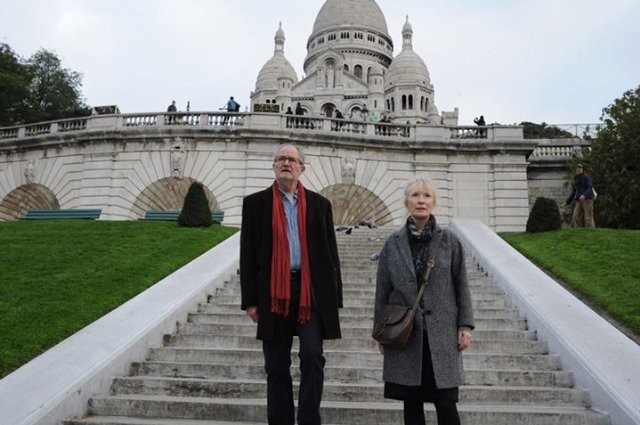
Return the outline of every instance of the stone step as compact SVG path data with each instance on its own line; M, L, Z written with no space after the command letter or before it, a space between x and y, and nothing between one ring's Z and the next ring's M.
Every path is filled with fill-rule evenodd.
M356 297L360 294L367 296L375 294L375 276L355 282L354 278L350 278L349 283L343 285L343 297L345 300ZM488 295L492 294L499 297L504 297L504 293L502 289L493 284L482 284L475 281L469 285L469 287L472 295ZM215 302L216 297L220 295L240 295L240 282L233 282L216 289L214 293L210 297L210 302Z
M499 297L495 296L491 297L479 297L472 297L472 303L474 310L479 309L498 309L506 306L504 297ZM373 312L374 293L370 293L365 297L350 297L343 293L343 299L344 309L348 309L354 307L370 307ZM214 309L216 305L233 305L237 307L241 304L241 298L240 294L233 294L229 295L216 295L213 304L203 305L203 309L207 308L211 305Z
M189 397L259 398L266 396L266 384L265 380L209 379L192 379L150 376L135 376L129 377L115 378L110 393L120 395L129 394L152 395L163 395ZM542 387L480 386L461 386L460 391L460 403L492 403L503 404L526 403L544 403L550 405L567 405L588 407L588 399L584 392L569 388ZM328 401L339 401L343 400L362 402L385 401L383 394L383 384L344 384L327 382L324 386L322 399ZM295 394L300 382L294 382Z
M227 305L219 310L211 305L203 305L198 308L198 312L191 313L188 317L203 316L219 317L225 323L242 323L248 319L245 312L241 310L239 306ZM519 317L518 312L514 309L483 309L474 311L474 319L478 322L485 320L501 320L515 323L520 322L526 322L526 320ZM341 309L340 315L341 324L349 323L350 318L355 320L361 325L366 323L372 326L373 314L373 310L363 311L359 309Z
M165 336L165 345L188 347L217 347L240 348L250 348L258 346L259 342L252 336L221 335L203 334L177 334ZM548 350L546 342L523 340L475 340L467 351L472 352L495 353L536 354L546 354ZM350 351L362 350L367 351L377 349L377 343L370 337L357 338L334 340L326 340L323 345L327 349L340 349Z
M177 334L185 335L192 334L201 334L256 337L256 326L254 323L232 324L201 324L187 323L179 325ZM511 330L492 330L476 329L473 333L473 341L494 340L504 340L508 339L521 340L535 340L535 331ZM367 338L371 338L372 331L372 327L348 327L342 326L342 335L343 339L358 338L362 339Z
M187 378L248 379L265 378L264 367L261 363L252 365L200 363L191 361L182 363L174 362L146 361L132 364L131 375L144 375ZM474 369L467 367L464 372L464 385L498 386L572 387L574 381L573 376L570 372L559 370L526 370ZM325 370L325 378L327 383L349 383L370 384L381 383L382 375L380 366L369 367L337 366L327 366ZM292 368L292 379L299 380L299 368Z
M63 425L264 425L264 422L236 422L209 420L172 419L154 418L139 418L119 416L94 416L64 420Z
M236 365L240 363L246 365L263 365L263 354L261 348L257 347L252 349L197 348L175 347L150 348L148 357L149 361L186 363L184 362L207 363L222 365ZM479 369L506 370L560 370L560 361L556 355L542 354L509 354L497 353L493 354L464 352L463 359L466 367ZM355 352L351 351L323 350L328 365L340 365L354 368L361 367L382 367L383 358L377 350ZM292 351L292 364L298 364L298 352L295 345Z
M203 313L190 313L187 319L187 323L202 324L254 324L247 316L244 311L239 311L235 314ZM476 329L509 330L527 330L527 322L525 319L503 318L492 318L480 319L476 317ZM340 322L342 329L353 327L361 327L364 323L362 317L347 316L340 314ZM372 321L367 324L373 326Z
M489 307L485 308L478 308L474 310L474 317L481 318L491 317L492 318L517 318L518 314L517 310L513 308L496 308ZM217 304L201 304L198 309L198 312L203 313L207 312L212 313L218 313L231 314L240 313L245 314L241 311L239 303L231 303ZM340 311L340 316L355 316L373 319L373 306L351 306L345 308Z
M266 399L237 399L217 398L126 395L97 397L92 399L90 405L90 414L115 416L160 417L168 417L178 419L205 419L218 418L236 422L241 421L258 422L266 417ZM601 425L605 423L602 415L581 407L564 406L508 405L489 405L460 403L459 408L462 422L477 425L509 424L546 425L553 423L567 425ZM321 415L324 422L339 424L394 424L402 423L402 403L384 402L370 402L326 401L321 404ZM428 404L425 409L429 421L435 421L435 411Z

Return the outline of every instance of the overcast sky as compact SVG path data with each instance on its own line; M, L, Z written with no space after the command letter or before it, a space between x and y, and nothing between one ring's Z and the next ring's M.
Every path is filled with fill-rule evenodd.
M164 111L173 98L181 111L190 100L192 111L218 110L232 94L245 107L259 71L273 53L275 32L281 20L286 37L285 54L301 79L308 38L323 0L0 0L0 42L8 43L18 55L27 58L40 48L56 51L65 67L83 73L83 93L89 106L117 104L123 113ZM602 109L624 93L640 84L640 0L412 0L378 0L395 46L394 56L399 53L402 45L401 30L407 14L414 30L414 49L426 63L435 89L435 102L440 112L460 109L460 124L472 124L473 117L483 114L487 123L498 122L505 124L527 121L562 124L598 122Z

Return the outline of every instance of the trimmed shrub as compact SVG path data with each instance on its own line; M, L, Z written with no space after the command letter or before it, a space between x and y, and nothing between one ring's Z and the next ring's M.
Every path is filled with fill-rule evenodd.
M190 187L184 201L183 207L177 221L179 226L188 227L210 227L213 223L211 215L211 211L205 194L203 185L198 182L193 182Z
M527 221L526 228L526 232L541 232L561 229L562 221L558 205L556 201L552 199L542 197L538 197L535 202Z

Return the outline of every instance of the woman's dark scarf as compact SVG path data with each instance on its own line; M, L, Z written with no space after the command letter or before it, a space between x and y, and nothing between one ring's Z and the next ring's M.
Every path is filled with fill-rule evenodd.
M291 296L290 253L286 227L286 217L280 191L276 180L272 187L273 196L272 219L272 228L273 232L270 287L271 305L271 312L288 316L290 310ZM297 210L298 220L298 232L301 250L301 281L298 322L304 324L309 322L311 313L310 273L307 242L306 219L307 208L305 190L302 184L298 182L297 190L298 194Z
M409 238L416 277L418 277L418 286L423 282L419 281L425 272L429 253L429 246L436 228L436 218L431 214L425 226L421 232L417 227L412 217L408 216L406 225Z

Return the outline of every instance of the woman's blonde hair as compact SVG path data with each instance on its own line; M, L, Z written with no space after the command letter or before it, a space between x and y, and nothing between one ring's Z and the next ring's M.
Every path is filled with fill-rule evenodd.
M405 206L408 201L411 191L412 187L418 185L428 188L432 192L434 200L434 206L437 205L437 192L435 186L431 180L423 177L418 177L409 180L405 185L404 194L404 200Z

